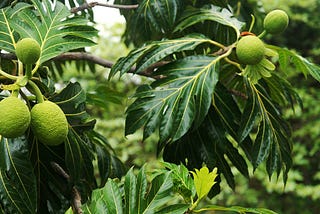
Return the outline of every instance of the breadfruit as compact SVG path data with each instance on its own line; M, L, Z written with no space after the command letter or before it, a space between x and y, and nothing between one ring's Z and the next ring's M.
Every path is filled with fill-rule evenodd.
M50 101L46 101L36 104L31 110L31 129L34 134L41 143L52 146L61 144L67 138L68 130L68 123L66 117L64 113L58 105Z
M25 38L17 42L16 47L16 54L18 59L24 64L28 64L28 65L36 63L40 56L41 50L40 46L37 41L31 38Z
M265 29L267 33L274 34L278 34L284 31L287 27L289 22L289 18L286 12L282 10L274 10L270 12L269 12L264 19L264 23L263 24Z
M249 65L253 65L257 64L264 58L265 52L265 47L262 41L257 37L252 35L248 35L241 38L236 46L236 54L240 63L243 64Z
M10 97L3 99L0 103L0 135L7 138L15 138L20 136L23 135L28 128L30 124L31 117L30 116L30 112L27 106L23 101L16 97Z

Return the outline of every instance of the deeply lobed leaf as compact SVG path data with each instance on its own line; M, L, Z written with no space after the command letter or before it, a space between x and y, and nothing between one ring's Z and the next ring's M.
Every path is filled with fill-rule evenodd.
M164 142L170 139L174 141L182 137L191 127L194 122L196 128L202 121L207 113L211 103L211 97L218 79L218 70L219 64L215 57L199 56L191 56L161 67L156 73L156 75L164 75L165 78L155 81L152 86L143 86L138 89L135 95L136 100L127 110L126 131L126 135L133 133L142 126L144 126L144 138L146 138L159 127L160 133L160 141Z

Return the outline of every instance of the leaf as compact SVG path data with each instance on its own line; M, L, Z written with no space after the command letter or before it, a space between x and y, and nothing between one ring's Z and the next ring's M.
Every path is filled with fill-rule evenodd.
M218 70L219 64L215 57L197 56L190 56L162 67L156 72L156 75L164 75L165 78L155 81L151 86L141 86L137 91L135 95L136 99L134 103L130 105L127 110L126 127L126 135L133 133L142 126L144 126L144 139L148 137L152 133L159 127L160 133L160 141L164 142L170 139L174 141L180 138L189 130L193 123L197 126L201 123L207 113L211 103L211 97L218 79Z
M164 166L170 170L171 170L172 174L171 175L173 179L174 188L173 186L174 191L179 193L184 199L187 203L189 203L193 200L190 200L195 196L196 192L193 180L192 179L188 169L182 164L178 165L166 162L163 162Z
M174 53L189 50L193 50L199 45L203 43L210 42L210 40L202 35L198 34L192 34L178 39L158 41L152 42L140 48L132 50L126 57L121 57L111 69L110 73L109 78L113 76L120 71L120 75L122 75L130 71L130 70L136 63L135 73L138 73L146 69L153 64L157 62Z
M163 157L165 161L176 163L184 163L191 170L195 168L201 168L203 163L207 165L208 168L212 169L217 166L218 170L218 174L223 174L226 179L228 184L231 188L235 187L234 177L227 159L227 157L231 160L240 172L246 176L248 176L248 168L246 162L240 154L237 148L235 148L226 136L226 131L220 117L220 114L216 111L214 107L211 107L204 121L197 129L188 131L188 133L178 140L166 145L163 152ZM216 194L219 190L219 186L215 185L214 187Z
M268 45L269 48L277 51L279 55L279 61L280 67L284 70L286 70L287 66L290 62L294 65L296 69L303 73L304 75L309 74L318 81L320 82L320 67L317 65L309 61L305 58L285 48L282 48L275 46Z
M121 214L123 213L121 192L119 187L117 183L111 179L109 179L105 186L101 189L97 189L92 192L92 196L91 199L90 204L86 204L82 206L84 213L108 213Z
M183 4L181 0L170 1L166 0L143 0L139 5L136 12L137 13L139 18L138 17L137 21L141 21L140 24L143 23L147 26L148 24L152 26L152 30L153 29L157 32L165 31L169 31L174 25L180 10L182 10L180 8Z
M214 184L216 183L214 179L218 176L217 172L217 168L214 168L210 173L209 170L206 166L203 166L200 170L196 169L195 168L195 172L190 171L193 175L194 179L194 183L198 197L198 200L200 200L205 197L206 197L209 192Z
M141 0L137 9L135 10L120 10L121 14L125 17L127 25L126 31L124 35L126 45L128 45L132 43L136 46L140 46L147 41L158 40L161 38L170 38L173 29L177 19L179 18L181 13L185 7L185 0L176 0L172 1L164 0ZM138 2L133 2L121 0L116 0L114 4L132 4Z
M248 96L250 96L254 99L258 109L260 117L259 122L257 125L257 129L255 133L256 137L253 145L252 156L251 160L255 170L264 160L268 160L266 166L269 178L275 170L279 176L282 168L284 175L284 182L286 182L286 178L288 171L292 165L291 152L292 148L290 136L291 136L290 128L287 123L282 117L280 112L276 104L274 104L266 90L258 84L257 87L253 84L246 82L248 91Z
M35 213L37 209L37 199L36 178L33 172L33 168L29 158L28 141L25 137L23 137L12 139L7 139L0 136L0 145L1 143L0 152L0 194L1 202L4 206L3 208L6 213Z
M240 20L236 19L231 11L225 8L221 8L216 6L211 6L211 8L210 9L206 9L190 8L187 10L185 10L180 19L174 31L182 31L187 28L198 23L205 21L211 21L219 23L219 24L227 26L233 29L237 37L237 39L240 35L240 30L244 25L244 23L239 21Z
M151 188L147 195L146 196L147 206L144 211L143 213L146 214L150 214L156 212L161 207L168 203L171 199L170 193L172 190L173 184L172 179L170 175L170 172L166 172L168 173L161 174L154 178L151 183Z
M5 8L1 10L0 18L0 22L4 23L4 27L0 29L1 35L6 35L1 37L0 38L0 47L10 52L14 53L15 42L18 40L17 34L22 38L30 37L35 39L41 46L41 50L40 63L45 62L59 55L68 51L94 45L93 41L89 39L97 35L97 31L92 27L87 25L88 20L79 16L70 17L71 13L67 7L62 2L55 2L54 4L49 0L45 0L41 2L37 0L32 0L32 6L24 3L17 3L13 9Z
M277 214L277 213L271 210L263 208L246 208L238 206L225 207L221 206L214 205L210 205L202 208L200 209L203 210L221 211L228 211L242 213L246 213L263 214Z
M139 171L137 177L133 172L133 167L128 171L123 183L116 184L114 180L109 179L105 186L101 189L94 190L92 194L91 200L82 206L84 213L102 213L98 210L106 210L106 213L126 213L139 214L162 213L184 213L188 208L189 204L172 204L172 197L173 184L170 171L162 171L154 178L152 180L148 189L147 177L143 166Z

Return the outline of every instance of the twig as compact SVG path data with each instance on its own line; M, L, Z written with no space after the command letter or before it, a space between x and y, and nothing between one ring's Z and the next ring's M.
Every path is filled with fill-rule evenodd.
M71 13L75 13L88 9L90 9L96 6L100 6L112 8L123 9L127 9L127 10L131 9L135 9L139 6L138 4L132 5L125 5L111 4L95 2L90 2L92 3L85 3L77 7L74 7L70 9Z
M107 68L111 68L114 64L115 63L85 52L68 52L60 55L52 59L53 61L57 61L78 60L85 60L99 65ZM156 63L155 63L145 70L141 72L137 73L138 74L142 76L149 77L155 79L161 78L157 76L153 76L152 73L155 69L163 65L168 63L168 61L161 61ZM15 55L11 53L0 53L0 58L12 60L16 60L17 59ZM129 73L135 73L136 68L132 67L128 72Z
M111 68L114 64L114 62L109 61L96 56L89 53L83 52L69 52L60 55L52 59L55 60L65 61L68 60L86 60L107 68ZM138 74L142 76L149 77L155 79L161 78L157 76L153 76L152 73L155 69L163 65L168 63L168 61L161 61L156 63L155 63L145 70L141 72L137 73ZM128 72L129 73L135 73L136 68L132 67Z
M74 213L79 214L83 214L83 212L81 208L81 197L80 193L75 186L72 189L73 204L72 205L74 212Z
M63 177L67 180L69 181L70 177L68 173L66 172L65 171L58 163L54 162L50 162L51 165L55 172Z
M241 92L234 89L229 89L228 91L232 94L236 96L241 97L243 99L247 100L248 98L249 97L245 94Z

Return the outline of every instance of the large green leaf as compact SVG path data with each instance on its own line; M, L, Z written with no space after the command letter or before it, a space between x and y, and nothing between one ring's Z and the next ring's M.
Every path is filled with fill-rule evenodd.
M180 19L175 28L175 31L182 31L189 27L194 25L198 23L201 23L205 21L211 21L219 23L219 24L227 26L233 29L235 33L237 39L240 35L240 30L244 25L244 23L239 21L237 18L235 18L233 14L229 9L213 6L209 9L190 8L184 11L180 18Z
M202 35L198 34L194 34L192 35L188 35L184 37L177 39L152 42L130 52L126 57L120 58L117 62L112 68L110 72L110 77L114 76L118 71L122 75L130 71L136 63L135 73L139 73L139 72L143 71L153 64L165 58L166 57L178 52L196 49L195 48L199 45L203 43L210 42L210 40Z
M178 140L166 145L163 153L163 157L165 161L177 163L185 163L189 169L201 168L204 162L210 169L217 167L218 169L218 173L222 173L226 179L230 187L234 188L235 184L234 177L227 159L228 157L241 173L248 177L248 167L243 157L239 153L238 149L234 147L226 135L226 130L221 120L219 112L218 113L214 107L211 107L205 119L198 129L189 131L188 133ZM215 191L219 191L219 185L214 185Z
M211 97L218 79L218 72L219 62L216 57L198 56L190 56L166 65L160 68L154 75L164 75L166 77L156 81L150 86L144 85L138 88L135 97L137 98L135 102L129 106L127 110L126 129L126 135L131 134L144 125L144 138L150 136L159 126L160 136L160 142L164 142L170 139L174 141L182 137L191 127L193 122L197 126L201 123L207 113L211 103Z
M228 211L240 213L240 214L245 213L262 214L277 214L277 213L271 210L263 208L248 208L237 206L226 207L214 205L210 205L205 207L204 207L198 210L199 211Z
M175 23L184 8L185 0L141 0L137 1L117 0L114 2L117 4L134 4L139 3L138 9L134 10L120 10L122 15L125 17L127 24L127 28L124 37L127 44L133 43L138 46L139 46L148 41L155 40L159 40L159 38L164 37L169 38Z
M291 141L290 137L291 135L290 128L287 123L282 117L280 111L267 92L261 85L254 85L248 82L246 85L248 90L247 94L249 98L244 109L240 130L240 139L244 139L251 131L253 127L257 128L253 131L256 135L252 150L252 158L251 160L255 169L265 160L267 160L267 171L270 177L276 170L278 176L282 169L283 170L285 182L287 174L292 164L291 155Z
M10 52L14 53L14 49L17 38L13 36L19 34L20 38L30 37L36 39L41 46L41 50L40 63L47 61L60 54L68 51L93 45L94 43L91 39L96 35L97 31L92 27L87 25L89 20L79 16L71 16L71 13L67 7L59 1L54 3L49 0L40 1L38 0L32 0L33 5L29 5L24 3L18 3L12 8L10 7L2 9L0 15L0 21L3 25L0 29L0 47Z
M279 63L281 68L285 71L287 67L288 64L291 63L296 67L296 69L306 75L309 74L318 81L320 82L320 67L317 65L311 62L305 58L301 56L296 53L285 48L282 48L275 46L268 45L268 47L277 51L279 55Z
M38 202L37 191L36 178L34 174L32 165L29 158L28 140L24 137L13 139L7 139L0 136L0 196L2 207L6 213L27 213L34 214L37 210L37 206Z
M125 213L140 214L163 213L184 213L188 208L190 204L172 204L173 182L170 171L162 171L153 178L148 188L147 178L144 166L139 170L138 175L134 175L133 168L129 170L124 179L124 182L119 184L110 179L102 189L94 190L90 201L83 206L84 213L100 213L100 209L105 211L105 213Z

